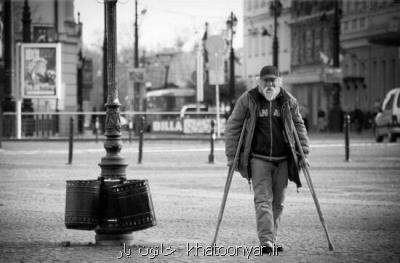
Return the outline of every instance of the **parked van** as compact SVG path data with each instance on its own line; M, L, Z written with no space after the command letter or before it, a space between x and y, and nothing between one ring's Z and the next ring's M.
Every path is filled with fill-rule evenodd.
M380 111L375 118L375 137L377 142L383 142L383 137L387 136L389 142L395 142L397 138L400 134L400 126L399 122L400 118L400 87L398 87L389 91L385 97Z

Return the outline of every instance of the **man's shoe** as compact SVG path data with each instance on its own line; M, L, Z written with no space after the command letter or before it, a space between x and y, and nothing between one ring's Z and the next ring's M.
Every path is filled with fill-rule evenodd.
M273 248L274 244L270 241L268 241L263 245L261 247L262 255L269 255L273 252Z
M275 247L277 252L283 252L284 250L282 245L277 245L276 243Z

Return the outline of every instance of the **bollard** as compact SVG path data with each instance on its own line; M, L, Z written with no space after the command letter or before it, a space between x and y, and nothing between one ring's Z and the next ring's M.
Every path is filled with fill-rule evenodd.
M47 114L46 117L46 125L47 137L50 137L50 129L51 131L50 122L50 114Z
M45 135L45 116L43 113L41 116L41 120L40 124L42 136L43 138Z
M95 118L95 140L97 144L98 142L98 137L99 123L99 119L97 115Z
M211 125L210 142L210 153L208 157L208 163L214 163L214 148L215 132L214 130L215 122L214 120L211 120Z
M143 138L144 130L145 118L143 115L140 119L140 123L139 140L139 149L138 160L138 164L141 164L142 160L143 146Z
M68 160L68 164L72 164L73 152L73 121L74 123L72 116L70 119L70 125L69 142L69 149Z
M347 114L345 116L345 125L344 123L345 129L345 161L348 162L350 161L350 156L349 158L350 153L349 144L349 138L350 120L350 116L351 115Z

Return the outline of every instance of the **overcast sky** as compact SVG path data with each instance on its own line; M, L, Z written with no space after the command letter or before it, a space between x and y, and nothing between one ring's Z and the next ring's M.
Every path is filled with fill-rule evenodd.
M237 17L239 22L237 28L237 33L234 40L234 46L239 47L243 46L242 28L243 6L243 0L138 0L139 29L139 46L144 46L148 50L158 50L165 47L173 47L175 42L178 37L182 38L191 42L200 37L204 31L204 26L205 22L209 22L209 28L210 34L217 34L226 28L226 21L232 10ZM104 7L103 0L75 0L75 13L80 12L80 18L83 25L83 40L86 45L92 48L99 47L103 40L104 21L103 17L104 11ZM117 4L117 41L118 47L132 45L134 40L134 15L135 13L134 0L119 0ZM143 9L147 10L145 14L141 15Z

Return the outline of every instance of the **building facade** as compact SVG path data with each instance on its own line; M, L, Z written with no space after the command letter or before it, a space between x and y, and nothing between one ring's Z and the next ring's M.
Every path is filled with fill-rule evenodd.
M343 16L341 22L341 43L343 58L341 64L343 72L343 82L342 86L341 99L343 110L347 112L352 112L358 109L366 114L375 111L374 104L378 103L382 103L385 95L389 90L400 86L400 1L391 0L389 1L343 1Z
M69 111L77 111L82 108L83 100L88 93L78 89L78 70L85 70L81 67L84 63L81 51L82 43L82 22L76 21L74 11L74 0L54 0L50 1L32 0L25 1L21 0L16 1L4 0L0 2L2 12L2 24L9 29L6 37L3 33L2 44L3 49L7 46L11 51L6 59L3 52L2 62L0 65L3 73L9 74L11 81L2 82L2 101L4 107L4 100L7 100L7 105L12 105L2 109L5 111L15 111L16 101L20 99L21 93L21 82L18 77L21 72L21 66L18 67L17 58L19 43L27 42L24 36L28 24L29 39L28 43L58 43L60 48L60 76L56 77L62 79L58 88L58 96L51 98L35 98L28 100L24 100L23 111L25 106L31 109L27 111L42 112ZM87 83L91 81L85 78L85 73L81 77L82 84L81 88L88 87ZM60 118L59 128L61 133L67 130L67 124L62 122Z
M333 112L335 91L334 82L341 82L341 77L335 77L331 80L326 78L326 72L333 69L334 51L335 45L339 46L338 34L335 42L335 33L334 29L335 17L335 1L309 1L295 0L292 2L290 28L291 26L291 73L286 79L286 83L290 84L292 88L292 92L300 103L302 116L307 119L309 129L315 129L318 125L318 113L325 116L328 121L336 127L332 129L339 130L342 121L340 115Z
M317 129L319 124L319 116L325 115L328 130L340 130L342 126L344 113L362 112L364 124L369 117L369 122L378 102L382 102L387 91L400 85L399 79L400 59L400 1L396 0L333 0L321 1L299 0L281 1L283 8L282 14L278 21L278 34L280 46L279 53L279 69L283 73L285 86L295 95L301 105L303 117L307 117L310 129ZM248 88L255 86L259 69L266 64L272 64L272 39L267 32L273 32L273 17L269 9L271 1L261 0L244 0L244 70L247 80Z

